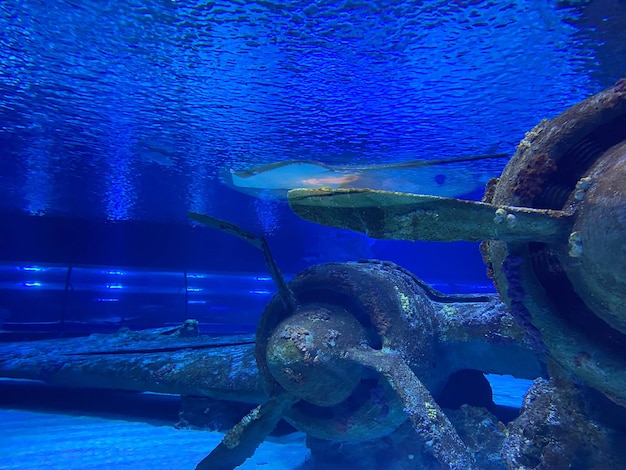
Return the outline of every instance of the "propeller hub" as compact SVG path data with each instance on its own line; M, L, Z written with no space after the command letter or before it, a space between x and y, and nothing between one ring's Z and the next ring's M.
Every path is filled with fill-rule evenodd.
M626 141L610 149L592 168L588 175L578 183L577 198L581 200L575 224L570 234L567 255L560 258L576 291L594 313L609 325L624 334L626 333L626 311L624 307L624 295L626 288Z
M268 368L273 377L283 388L295 396L319 406L333 406L347 399L361 380L362 366L343 360L343 351L367 342L367 335L363 326L342 308L334 305L309 304L297 310L295 314L282 321L273 332L268 343L266 355Z

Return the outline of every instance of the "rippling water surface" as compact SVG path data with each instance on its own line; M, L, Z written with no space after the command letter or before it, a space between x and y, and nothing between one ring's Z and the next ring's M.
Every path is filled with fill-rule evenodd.
M216 176L222 167L238 169L288 159L307 159L336 164L386 162L472 155L494 149L512 154L517 141L542 118L554 116L573 103L610 84L623 72L623 55L610 52L625 46L614 12L623 16L625 7L618 2L491 1L234 1L22 0L6 0L0 3L0 208L42 215L68 215L100 219L183 220L185 210L213 210L228 195ZM488 175L497 175L506 161L498 160L478 168Z

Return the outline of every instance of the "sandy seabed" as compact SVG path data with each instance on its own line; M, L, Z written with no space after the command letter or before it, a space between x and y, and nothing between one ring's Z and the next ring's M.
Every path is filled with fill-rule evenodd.
M177 429L173 427L126 420L11 409L0 409L0 469L29 470L149 469L154 470L193 470L196 464L221 441L222 434L217 432ZM244 469L291 470L303 463L309 454L305 444L305 434L295 433L279 438L272 438L261 445L253 457L239 468Z

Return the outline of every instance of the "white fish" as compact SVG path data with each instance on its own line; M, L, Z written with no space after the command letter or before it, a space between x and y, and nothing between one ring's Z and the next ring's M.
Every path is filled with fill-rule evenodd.
M471 171L466 162L477 160L494 159L508 157L507 153L496 153L492 154L457 158L368 165L329 165L314 161L302 160L284 161L256 167L242 171L222 169L220 175L222 182L233 189L262 199L285 198L289 190L297 188L329 187L334 188L365 188L415 193L449 197L455 197L473 192L484 187L486 180L484 173L480 171Z

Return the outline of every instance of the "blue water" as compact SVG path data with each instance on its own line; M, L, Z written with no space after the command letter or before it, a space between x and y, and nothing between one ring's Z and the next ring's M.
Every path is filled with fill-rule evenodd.
M1 57L0 91L2 95L0 134L3 157L0 163L0 208L42 215L66 215L99 219L183 221L189 208L248 221L267 231L283 227L274 207L254 200L234 198L216 179L219 167L238 168L289 159L308 159L332 163L372 163L483 154L489 147L512 153L516 144L540 119L553 116L580 99L614 82L622 71L615 63L621 60L614 15L597 18L584 8L562 7L569 2L521 1L324 2L300 1L285 2L107 1L56 2L7 0L0 5ZM484 171L496 176L505 162L489 162Z
M333 164L357 164L457 157L497 151L512 154L517 143L540 119L552 117L579 100L613 83L624 70L624 6L614 2L497 1L346 2L302 1L285 2L107 1L5 1L0 4L0 152L0 211L10 217L0 231L0 260L96 264L260 272L264 267L261 259L226 237L198 239L181 232L189 209L228 219L268 237L284 270L294 272L319 262L372 257L395 260L433 282L451 275L473 283L488 283L475 246L372 241L361 236L302 222L280 201L254 199L225 187L218 178L220 169L237 169L291 159L308 159ZM499 174L507 159L497 159L454 168L455 173L477 174L484 181ZM447 258L468 260L450 274ZM479 187L467 198L480 199L483 190ZM111 228L110 221L129 222ZM225 249L214 251L213 241ZM40 221L19 216L40 216Z
M341 165L441 159L496 152L512 155L523 135L544 118L552 118L571 105L617 81L626 70L626 4L617 0L561 1L531 0L316 1L86 0L2 0L0 6L0 312L2 323L71 324L74 331L107 331L121 326L150 327L177 323L187 317L200 317L220 331L251 331L273 291L261 254L237 239L190 225L185 212L200 211L235 222L267 239L280 267L289 277L308 266L324 262L375 258L395 261L445 292L494 292L475 243L378 242L359 234L309 224L293 215L284 201L256 198L236 192L220 182L219 173L297 158ZM516 407L529 383L490 376L498 403ZM507 157L445 169L486 181L502 172ZM480 200L483 185L462 196Z

